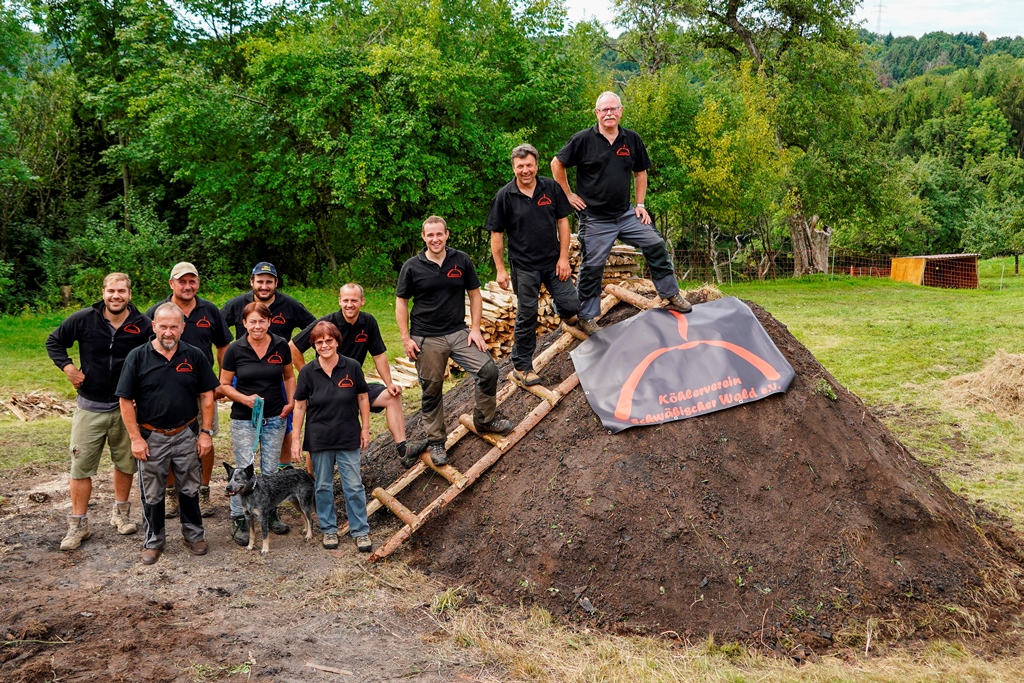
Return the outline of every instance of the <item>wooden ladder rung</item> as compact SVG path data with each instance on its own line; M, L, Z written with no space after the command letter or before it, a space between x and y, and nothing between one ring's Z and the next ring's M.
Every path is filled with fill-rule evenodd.
M650 299L617 285L609 284L604 286L604 291L620 300L629 304L641 310L645 310L663 307L667 302L659 297L656 299Z
M373 490L372 495L379 503L387 508L406 524L414 528L418 525L419 519L417 515L401 503L393 496L383 489L379 487Z
M488 443L504 451L510 447L510 443L505 437L495 433L482 432L478 432L474 426L472 416L466 414L462 414L459 419L460 424L470 432L475 434Z
M513 373L509 373L508 377L509 381L513 383L521 389L531 393L552 404L557 403L560 398L555 392L541 385L536 385L528 386L516 380Z
M561 328L563 332L581 341L589 340L589 335L574 326L570 326L562 322Z
M467 483L466 477L458 470L448 464L440 466L434 465L429 456L429 452L420 455L421 462L428 468L433 470L439 474L451 484L459 488L463 488Z

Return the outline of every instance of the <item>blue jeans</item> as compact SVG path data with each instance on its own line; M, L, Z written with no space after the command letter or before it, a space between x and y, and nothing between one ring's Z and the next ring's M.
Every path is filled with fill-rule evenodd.
M369 526L367 521L366 498L360 470L361 454L359 450L332 450L312 452L311 456L315 481L315 499L317 515L321 531L325 534L336 534L338 529L334 499L333 475L336 463L340 477L345 501L350 535L355 538L369 535Z
M280 459L282 445L285 434L286 419L279 416L265 418L261 431L259 448L260 454L260 473L266 475L276 473ZM242 468L254 463L253 448L255 437L255 429L249 420L237 420L231 419L231 433L235 467ZM240 500L235 496L229 497L231 517L242 517L243 513Z

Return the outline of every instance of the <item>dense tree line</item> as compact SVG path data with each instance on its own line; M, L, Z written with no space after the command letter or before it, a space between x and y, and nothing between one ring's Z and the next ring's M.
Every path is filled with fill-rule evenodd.
M56 304L66 295L88 300L103 273L115 268L132 274L144 295L163 292L169 262L187 257L200 264L207 282L242 285L247 265L264 258L275 261L291 281L315 284L355 277L367 282L392 281L396 266L417 248L420 221L435 212L451 220L455 244L485 257L484 218L495 190L509 178L508 150L529 140L549 159L573 131L592 123L593 100L605 88L621 91L627 107L623 123L643 134L654 160L648 206L674 248L694 251L718 267L731 257L769 272L778 254L792 251L802 272L820 270L830 247L894 253L971 250L1008 254L1024 250L1024 60L1017 40L931 33L920 40L867 35L852 23L854 0L800 0L767 4L753 0L617 0L618 39L588 23L569 27L558 0L396 0L265 4L248 0L30 0L2 5L0 28L0 309Z

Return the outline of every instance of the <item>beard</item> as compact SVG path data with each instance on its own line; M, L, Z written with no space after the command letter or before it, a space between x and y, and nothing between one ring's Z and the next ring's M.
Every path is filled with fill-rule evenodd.
M160 346L165 350L169 351L174 349L178 343L178 339L173 337L169 338L164 337L160 337L159 342Z

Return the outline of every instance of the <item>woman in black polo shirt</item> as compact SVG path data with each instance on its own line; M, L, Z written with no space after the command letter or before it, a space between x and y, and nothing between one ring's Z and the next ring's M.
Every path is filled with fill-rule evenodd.
M271 314L267 306L259 302L251 302L242 309L242 322L248 334L229 345L221 364L219 395L232 399L231 420L231 433L235 467L242 468L254 463L254 446L256 431L252 423L253 406L258 396L264 400L263 420L259 442L261 474L277 473L286 426L287 417L294 407L295 378L292 368L288 340L269 333ZM231 516L234 523L232 538L240 545L248 545L248 530L239 500L233 495L230 499ZM285 533L289 529L277 516L276 509L270 521L274 533ZM283 380L287 397L283 395L280 388Z
M342 338L337 326L328 321L319 321L312 329L309 338L319 357L300 370L295 397L295 411L293 422L292 461L299 462L302 449L310 453L311 462L306 466L316 479L315 498L318 520L323 536L323 548L336 549L338 543L333 481L335 463L342 483L350 534L361 552L369 552L372 548L367 520L366 501L360 470L361 450L368 446L370 405L367 385L358 362L337 353Z

